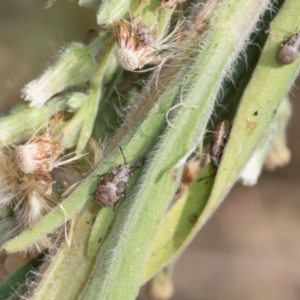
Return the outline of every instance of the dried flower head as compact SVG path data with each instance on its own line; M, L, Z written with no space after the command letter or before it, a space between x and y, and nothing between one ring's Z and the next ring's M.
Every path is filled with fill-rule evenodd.
M13 214L14 227L10 228L14 235L24 229L28 229L32 227L58 203L58 199L53 194L52 190L64 186L59 182L54 182L52 172L59 166L64 165L81 157L83 155L72 155L61 156L63 148L58 139L51 138L48 133L41 136L30 138L28 142L23 145L7 147L0 151L0 163L2 167L0 170L0 209L11 211ZM43 237L24 251L34 253L42 251L53 244L53 240L57 235L53 233Z
M19 184L20 183L19 179L22 174L16 163L15 156L13 150L9 148L5 148L0 151L0 162L1 166L0 171L0 210L2 211L6 209L11 207L12 202L16 196L20 193L20 189Z
M51 193L52 189L52 180L51 176L44 178L40 178L32 174L26 174L21 170L17 161L17 152L15 147L7 147L0 152L0 162L2 167L0 171L0 210L10 209L13 212L14 226L11 230L16 234L20 230L30 228L36 223L50 210L54 203L47 200ZM34 252L38 249L42 250L49 246L49 239L46 237L39 241L32 247L25 251Z
M57 139L53 139L49 137L34 137L29 140L25 145L21 145L16 148L16 158L20 168L24 173L29 174L33 174L39 177L48 176L52 170L54 166L54 161L60 156L62 152L62 148L60 143Z
M165 50L170 49L170 43L172 43L172 36L174 35L174 31L166 37L155 37L154 33L144 24L135 20L131 22L125 21L119 23L119 31L114 27L114 34L118 45L118 49L116 55L118 61L123 68L127 70L132 71L136 69L140 69L147 64L158 64L170 56L170 52L168 55Z

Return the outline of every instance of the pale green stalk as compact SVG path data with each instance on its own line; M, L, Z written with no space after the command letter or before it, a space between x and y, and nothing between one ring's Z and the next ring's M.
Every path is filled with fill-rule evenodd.
M29 292L27 296L32 300L49 299L49 295L51 295L51 300L69 299L67 300L76 299L85 284L93 265L94 261L92 257L88 257L86 256L91 227L96 213L92 211L92 207L91 207L78 215L71 221L75 223L73 230L69 230L69 246L65 240L55 253L50 253L48 258L49 260L40 272L40 279L38 287Z
M99 105L101 98L102 82L105 75L111 63L114 62L114 49L115 43L114 39L111 38L105 42L103 54L101 52L101 60L97 68L97 70L91 79L90 83L89 100L86 106L85 105L84 116L82 122L82 126L77 145L76 150L81 153L85 148L89 141L91 136L98 110Z
M67 102L64 98L60 97L60 100L56 101L54 98L52 102L40 108L29 108L29 107L21 109L15 112L14 111L9 115L0 119L0 147L3 147L12 143L18 143L25 140L32 136L32 134L45 125L53 116L57 112L66 109L66 102Z

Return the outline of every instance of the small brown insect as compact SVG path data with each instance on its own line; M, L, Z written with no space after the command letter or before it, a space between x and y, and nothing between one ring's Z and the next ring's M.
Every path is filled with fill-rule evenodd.
M205 179L214 177L215 176L220 164L224 149L228 140L231 130L232 126L228 120L224 120L217 125L216 130L213 135L210 147L210 158L213 168L214 166L215 172L212 174L198 179L198 181L201 181Z
M143 41L143 43L147 45L151 45L153 43L154 39L154 37L150 30L146 25L142 23L138 23L137 25L136 32L137 33L135 33L138 38Z
M117 166L114 170L106 174L101 180L97 188L95 200L96 200L98 204L104 207L112 206L118 202L124 193L128 182L131 171L130 163L126 163L125 157L121 148L120 149L124 159L125 164Z
M162 0L161 7L166 8L172 8L178 4L181 3L185 2L187 0Z
M232 126L228 120L223 121L217 125L216 130L213 135L210 148L210 154L211 162L215 170L217 170L219 166L223 153L226 144L229 137Z
M295 34L292 37L283 44L278 54L278 61L282 64L290 64L294 62L298 57L300 52L300 32Z

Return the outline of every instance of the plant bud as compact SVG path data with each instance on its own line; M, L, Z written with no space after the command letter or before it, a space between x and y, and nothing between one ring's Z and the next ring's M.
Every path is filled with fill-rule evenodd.
M61 92L67 89L87 81L94 70L96 65L97 64L86 46L78 43L73 43L62 52L55 63L45 71L43 75L27 84L22 91L22 97L26 100L31 102L29 106L35 107L39 107L56 94Z

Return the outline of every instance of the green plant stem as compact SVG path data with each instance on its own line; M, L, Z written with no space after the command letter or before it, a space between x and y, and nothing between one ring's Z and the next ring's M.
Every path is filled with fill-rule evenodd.
M200 53L195 59L188 75L183 80L183 96L186 102L179 106L176 115L171 121L175 128L168 128L165 132L146 166L145 171L137 187L129 196L130 200L124 202L119 211L111 233L101 248L97 258L94 270L88 285L79 299L91 299L122 300L135 298L140 284L143 266L152 241L155 235L159 223L175 191L182 168L186 160L202 138L208 121L222 80L225 73L229 72L232 63L237 57L244 44L260 16L267 7L268 1L237 1L223 1L216 13L215 23L211 25L210 32ZM201 85L201 93L198 92Z
M64 110L66 107L66 99L61 99L54 102L54 101L40 108L31 108L27 107L22 109L18 109L15 113L14 111L8 116L0 119L0 147L3 147L11 143L18 143L27 139L32 136L35 131L45 125L53 116L56 112Z
M93 265L94 261L93 257L88 257L87 254L88 241L92 224L95 217L95 212L93 212L93 207L90 206L89 208L74 218L75 225L73 229L70 242L72 244L68 245L64 240L61 246L57 249L56 253L50 253L51 260L48 262L46 261L47 266L43 268L39 284L32 292L29 298L33 300L44 299L49 299L49 295L51 295L51 300L61 300L63 294L63 298L69 300L76 299L89 275Z
M114 55L113 50L114 52L115 40L111 37L105 44L103 53L101 53L101 60L98 66L97 70L93 76L90 83L90 90L88 96L89 100L86 106L85 105L84 117L82 121L82 126L80 134L78 140L76 150L81 153L85 148L91 136L93 129L98 110L99 105L101 98L102 83L106 72L109 67L110 62L114 60L113 55Z

